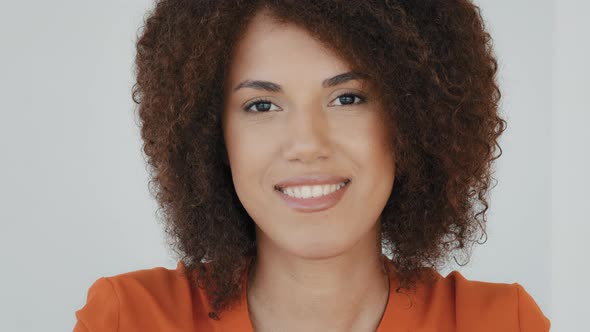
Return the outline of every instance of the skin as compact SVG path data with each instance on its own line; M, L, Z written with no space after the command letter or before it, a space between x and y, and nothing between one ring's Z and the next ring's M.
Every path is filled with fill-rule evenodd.
M222 121L228 161L237 195L256 225L258 255L248 277L247 296L251 322L256 331L375 331L381 319L388 300L389 284L381 262L380 215L391 192L394 180L395 164L388 135L381 116L382 106L370 82L360 79L347 81L332 87L323 87L321 81L352 70L347 63L316 40L305 30L291 24L279 25L263 10L250 23L235 48L225 85L225 102ZM348 190L337 205L327 210L309 213L299 212L289 208L274 190L275 183L291 177L318 172L333 174L352 179ZM274 92L248 87L234 90L244 80L264 80L280 85L283 90ZM251 106L250 110L263 110L258 113L248 113L243 109L257 98L267 99L270 104L264 102ZM363 103L360 98L339 97L350 93L367 98Z

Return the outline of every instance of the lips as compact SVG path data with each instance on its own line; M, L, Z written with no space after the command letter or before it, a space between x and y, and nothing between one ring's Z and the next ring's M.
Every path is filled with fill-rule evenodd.
M350 179L343 177L335 175L327 174L311 174L307 175L303 175L290 178L275 184L275 189L278 190L291 186L318 185L337 184L350 181Z
M326 210L336 206L344 196L350 185L350 181L348 181L346 185L329 194L317 197L303 198L298 198L290 196L278 190L274 191L290 209L300 212L317 212Z

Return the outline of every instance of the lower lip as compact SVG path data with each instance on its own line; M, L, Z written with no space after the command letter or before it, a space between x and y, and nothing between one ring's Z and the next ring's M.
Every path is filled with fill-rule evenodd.
M287 204L287 205L295 210L302 212L315 212L325 210L330 208L336 205L341 199L345 192L348 188L351 182L350 179L344 186L334 192L324 196L308 198L300 198L292 197L280 191L275 189L275 191Z

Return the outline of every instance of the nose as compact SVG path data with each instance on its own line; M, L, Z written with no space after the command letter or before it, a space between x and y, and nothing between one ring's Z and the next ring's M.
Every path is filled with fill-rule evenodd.
M329 125L327 117L324 110L320 108L312 108L308 107L291 110L286 118L286 126L283 137L283 156L290 161L299 161L305 163L312 163L318 159L324 159L328 158L330 153L329 138Z

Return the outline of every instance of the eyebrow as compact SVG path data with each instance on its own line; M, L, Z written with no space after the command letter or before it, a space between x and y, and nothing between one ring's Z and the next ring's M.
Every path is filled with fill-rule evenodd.
M250 88L272 92L283 92L281 85L272 82L259 80L245 80L240 83L234 88L234 92L242 88ZM326 79L322 82L322 87L326 88L335 86L346 82L352 80L360 80L365 79L369 76L363 73L351 71L351 72L342 73L330 78Z

